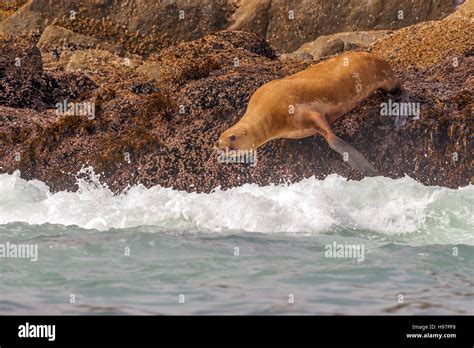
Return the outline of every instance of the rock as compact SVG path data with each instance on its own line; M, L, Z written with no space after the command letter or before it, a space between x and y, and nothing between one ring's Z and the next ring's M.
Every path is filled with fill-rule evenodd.
M313 56L310 53L306 52L294 52L290 53L284 53L279 56L280 59L284 60L293 59L305 61L311 61L313 60Z
M398 66L424 68L445 61L448 56L453 55L453 59L460 59L467 51L472 50L473 44L474 23L472 13L469 15L468 9L473 7L473 0L469 1L460 8L459 12L445 18L439 21L434 21L418 24L398 30L391 35L378 41L371 47L371 51L377 54L387 57L393 66ZM451 62L450 65L457 63Z
M65 69L68 72L81 71L85 72L94 77L95 81L99 84L114 83L114 81L123 81L129 79L137 78L137 74L134 73L134 69L141 64L141 60L135 58L119 57L109 52L95 49L91 49L87 50L78 50L73 52L69 55L61 56L61 60L67 61Z
M22 39L0 32L0 104L18 107L39 102L40 97L34 92L35 88L43 74L43 64L39 49L34 45Z
M26 0L10 0L6 1L2 1L0 4L0 22L1 22L7 18L20 8L22 6L26 3Z
M306 53L311 55L315 59L317 59L346 51L362 48L366 48L374 43L378 40L390 34L393 31L385 30L377 30L375 31L351 32L340 33L329 35L324 35L311 42L306 43L299 48L295 53Z
M450 15L451 16L460 16L468 18L473 18L474 12L474 1L472 0L465 0L467 1L462 0L458 0L457 2L457 6L456 10L457 11Z
M55 25L49 25L44 30L38 42L38 46L40 49L43 56L47 54L52 54L58 59L63 51L72 51L80 49L92 49L105 50L123 56L130 56L122 48L105 41L100 40L87 36L75 33L74 32Z
M31 80L38 79L43 73L43 66L40 52L35 45L20 38L14 37L5 33L0 33L0 47L2 54L0 57L0 66L6 78L12 78L19 77Z
M345 47L345 42L338 38L334 38L326 42L326 44L321 53L321 56L328 56L336 54L341 53L344 51ZM312 56L315 58L320 58L318 57Z
M312 62L293 59L278 59L269 44L250 33L225 31L193 41L176 45L150 57L165 72L158 82L149 80L142 74L121 64L122 60L109 52L96 50L78 50L70 58L68 71L46 71L58 81L71 85L84 75L98 86L88 86L86 80L76 85L75 99L94 103L98 115L92 120L82 117L59 117L50 110L13 109L0 105L0 162L5 173L20 169L23 178L43 180L54 190L76 190L74 174L83 166L89 165L102 174L103 181L115 192L139 183L149 187L156 185L190 191L209 192L217 186L227 188L248 183L263 185L297 181L310 176L321 178L334 173L353 179L362 179L319 136L299 140L274 140L259 149L257 166L219 163L212 147L220 132L240 119L253 92L266 82L293 74L307 67ZM474 58L465 48L470 37L466 34L465 19L457 17L436 22L428 22L403 29L383 39L383 45L375 44L372 49L391 61L413 100L421 104L421 116L419 120L410 119L403 129L393 129L393 118L380 116L380 105L387 97L377 92L335 124L335 133L361 151L383 175L394 178L410 175L425 184L456 187L470 184L470 157L469 139L472 128L472 82ZM451 41L445 54L437 56L433 63L415 68L402 45L409 45L414 54L425 58L434 47L423 44L439 41L444 37ZM54 102L59 98L55 83L50 83ZM455 68L451 63L454 54L460 64ZM215 66L204 67L208 61L217 62ZM168 71L163 67L170 63L175 68ZM21 160L15 160L15 153L21 153ZM242 64L233 64L236 56ZM455 151L458 161L452 160Z
M48 153L57 145L63 147L65 134L70 133L75 133L79 128L74 126L79 119L71 117L67 119L62 119L52 110L40 112L30 109L16 109L0 106L0 156L1 160L0 171L4 172L8 168L16 168L21 171L21 174L26 177L43 177L45 182L50 182L59 183L55 180L70 180L68 173L54 170L50 173L46 170L39 172L39 168L44 168L48 166L65 168L64 158L56 161L48 157ZM64 155L63 149L56 150Z
M241 30L250 31L260 36L265 37L268 25L270 20L269 13L271 1L269 0L261 0L247 1L243 0L239 5L237 10L233 14L231 18L231 24L228 29L233 31L236 30Z
M324 0L303 0L299 1L279 0L261 0L257 2L248 0L242 2L241 6L234 14L233 18L234 22L230 28L234 30L241 30L254 32L265 37L270 44L285 52L290 52L295 50L306 42L311 41L322 35L327 35L340 32L364 31L378 29L393 30L423 21L443 18L455 10L456 0L438 1L387 0L368 0L344 2L336 2Z
M49 25L53 24L85 36L112 43L127 52L146 57L163 49L181 42L193 40L224 29L252 32L267 39L268 42L282 52L292 52L305 43L314 40L320 36L343 32L363 31L384 29L393 30L423 21L443 18L454 11L459 0L430 1L420 0L365 0L341 2L322 0L246 0L240 1L218 0L203 0L196 2L187 0L167 1L111 0L99 0L85 2L81 0L29 0L23 7L0 23L0 30L15 35L26 35L36 30L40 33Z
M112 42L128 52L140 55L147 55L152 52L179 42L193 40L209 33L217 31L227 26L227 20L233 8L224 0L204 0L197 2L191 2L187 0L168 1L102 0L85 2L81 0L29 0L27 4L0 24L0 30L15 35L24 35L36 29L42 32L48 25L53 24L63 27L79 34L92 37L102 41Z
M43 69L43 62L39 49L32 43L23 39L4 33L0 33L0 50L2 54L0 57L0 105L18 108L30 108L38 110L43 110L50 107L53 107L58 100L66 98L86 98L91 89L95 89L95 84L89 79L83 75L79 74L69 74L62 72L54 72L46 73Z
M254 34L250 33L221 31L221 32L196 40L190 43L182 43L176 46L169 47L157 54L152 55L143 65L138 68L138 71L151 79L167 81L182 82L189 80L203 78L209 76L214 70L218 70L224 67L239 66L243 66L267 59L276 59L276 54L266 41Z

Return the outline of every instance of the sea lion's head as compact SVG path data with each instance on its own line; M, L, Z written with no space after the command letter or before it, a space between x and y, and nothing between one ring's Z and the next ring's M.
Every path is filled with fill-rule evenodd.
M257 144L250 128L245 124L239 122L222 133L219 139L215 144L218 150L223 150L227 149L232 150L251 150L255 149Z

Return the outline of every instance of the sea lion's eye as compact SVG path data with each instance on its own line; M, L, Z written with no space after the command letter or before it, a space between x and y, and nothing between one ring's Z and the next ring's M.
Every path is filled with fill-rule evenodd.
M236 136L235 135L231 135L227 138L231 141L235 141L236 140Z

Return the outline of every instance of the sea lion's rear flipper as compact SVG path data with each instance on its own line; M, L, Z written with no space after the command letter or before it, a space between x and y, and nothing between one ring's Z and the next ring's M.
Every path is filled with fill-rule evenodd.
M408 103L410 102L410 98L407 92L400 82L398 80L396 87L388 92L389 97L394 99L397 102L404 103ZM401 127L405 125L407 121L408 117L409 116L403 115L396 115L394 123L396 127Z
M378 175L376 170L361 153L352 146L336 136L332 131L325 117L317 112L310 112L306 114L307 118L311 121L316 129L326 140L331 148L343 156L344 161L348 162L351 167L368 176L374 176Z
M363 155L352 146L333 134L325 137L330 147L341 155L346 162L353 168L367 176L377 176L377 171L368 161Z

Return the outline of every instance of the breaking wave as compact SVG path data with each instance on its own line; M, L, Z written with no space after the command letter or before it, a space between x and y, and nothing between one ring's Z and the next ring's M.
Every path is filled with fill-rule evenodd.
M0 175L0 225L15 222L24 222L30 224L47 224L75 225L87 229L107 230L130 228L140 226L157 226L163 229L180 228L220 232L228 230L269 233L292 232L309 234L326 233L338 230L373 232L391 238L395 236L406 238L417 236L424 240L423 244L474 244L474 185L454 190L435 186L425 186L408 177L393 179L382 177L365 178L361 181L349 181L334 174L321 181L311 177L294 184L259 187L253 183L227 190L216 189L211 193L190 193L157 186L148 189L140 185L129 188L120 194L114 194L103 184L90 167L80 171L87 176L77 180L79 191L52 193L46 184L37 180L25 181L18 172Z

